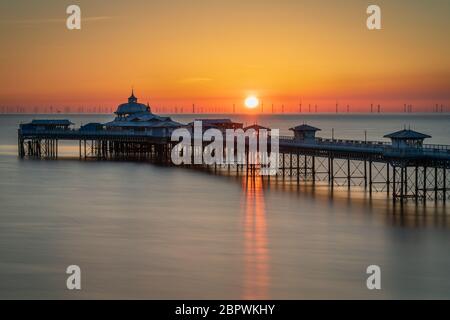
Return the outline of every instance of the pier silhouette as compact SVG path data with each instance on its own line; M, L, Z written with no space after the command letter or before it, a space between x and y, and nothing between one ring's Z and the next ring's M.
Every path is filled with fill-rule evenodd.
M413 200L426 202L430 200L446 202L450 194L449 190L450 146L444 145L423 144L422 140L430 136L405 129L387 136L391 138L392 142L349 140L317 137L306 127L299 126L294 132L294 136L281 136L279 142L279 165L277 176L284 179L294 179L298 182L327 183L332 187L337 186L350 188L360 187L370 192L384 192L395 201ZM170 136L162 134L152 134L127 130L113 131L93 127L89 130L71 129L68 121L52 122L45 128L22 126L18 131L18 154L22 158L59 159L59 144L64 141L78 141L78 155L79 159L115 160L146 160L165 165L171 165L171 151L178 142L171 141ZM225 170L252 175L258 175L260 168L256 165L243 162L242 164L226 165L218 164L212 165L218 170ZM202 149L195 152L202 152L210 142L202 142ZM202 164L185 166L207 166Z

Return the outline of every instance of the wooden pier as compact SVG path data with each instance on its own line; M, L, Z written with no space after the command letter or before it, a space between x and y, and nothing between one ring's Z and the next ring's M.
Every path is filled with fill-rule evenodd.
M298 137L299 132L294 130L295 135L279 138L279 167L276 177L298 183L327 183L331 188L340 187L365 189L369 193L384 192L395 201L413 201L425 203L429 201L446 203L450 196L448 189L450 182L450 146L418 144L414 147L401 147L394 139L392 143L333 139L326 139L304 136ZM87 131L64 128L39 130L28 127L21 127L18 131L18 153L21 158L58 159L59 155L58 145L63 141L78 141L78 158L103 160L112 159L133 160L138 159L172 166L171 150L179 142L172 142L168 136L151 134L144 132L99 130ZM226 170L232 173L253 175L258 174L258 167L246 163L234 165L213 165L215 170ZM204 142L200 150L192 150L200 153L210 143Z

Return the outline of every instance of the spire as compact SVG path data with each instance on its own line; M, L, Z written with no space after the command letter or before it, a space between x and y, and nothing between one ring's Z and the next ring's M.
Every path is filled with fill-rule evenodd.
M128 99L128 102L131 103L137 103L137 99L134 95L134 87L132 87L132 90L131 95Z

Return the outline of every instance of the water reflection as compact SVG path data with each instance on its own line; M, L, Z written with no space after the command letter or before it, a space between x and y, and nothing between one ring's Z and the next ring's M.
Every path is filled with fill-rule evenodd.
M323 183L304 183L298 184L292 180L283 180L275 178L263 186L267 189L269 186L272 192L280 191L298 197L299 201L307 201L314 200L329 204L331 208L343 210L356 213L359 217L362 215L375 217L387 225L392 226L408 228L426 228L431 226L445 228L450 228L450 221L448 218L449 203L437 202L429 201L425 203L421 201L417 202L410 200L403 203L399 201L394 202L386 192L381 192L370 194L362 188L355 187L351 190L341 187L330 188L329 186Z
M244 286L243 299L268 299L269 295L268 290L270 282L269 267L270 254L268 249L267 228L265 205L263 186L263 182L261 177L248 177L243 179L242 185L243 191L244 225L244 247L245 251L244 256Z

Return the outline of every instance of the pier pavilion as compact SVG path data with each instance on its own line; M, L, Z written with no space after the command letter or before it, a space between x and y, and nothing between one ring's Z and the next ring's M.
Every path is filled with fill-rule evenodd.
M38 131L59 130L68 130L74 124L68 120L32 120L32 122L30 123L21 125L21 128L25 129L32 129Z
M387 138L391 139L393 148L394 147L406 149L409 148L422 148L423 146L424 139L431 138L431 136L424 134L411 130L404 129L404 130L399 131L383 136Z
M170 137L174 129L182 127L183 125L174 121L169 117L164 117L153 114L149 105L138 103L138 99L134 96L134 92L132 91L127 103L120 104L115 112L116 118L112 121L105 124L105 128L107 131L128 132L135 132L145 133L153 136Z
M260 136L260 132L264 132L264 133L266 137L270 137L271 133L271 129L257 124L254 124L243 128L243 131L247 133L248 133L249 130L253 130L255 136Z
M289 129L289 130L294 132L294 139L298 141L302 141L306 143L315 143L316 139L316 133L317 131L321 131L321 129L305 124L303 124Z
M186 126L192 130L193 130L194 122L196 122L201 121L202 123L202 127L203 131L205 131L209 129L217 129L223 132L224 134L227 129L237 130L235 129L240 129L244 128L242 123L234 122L230 119L195 119L195 121L190 123Z

